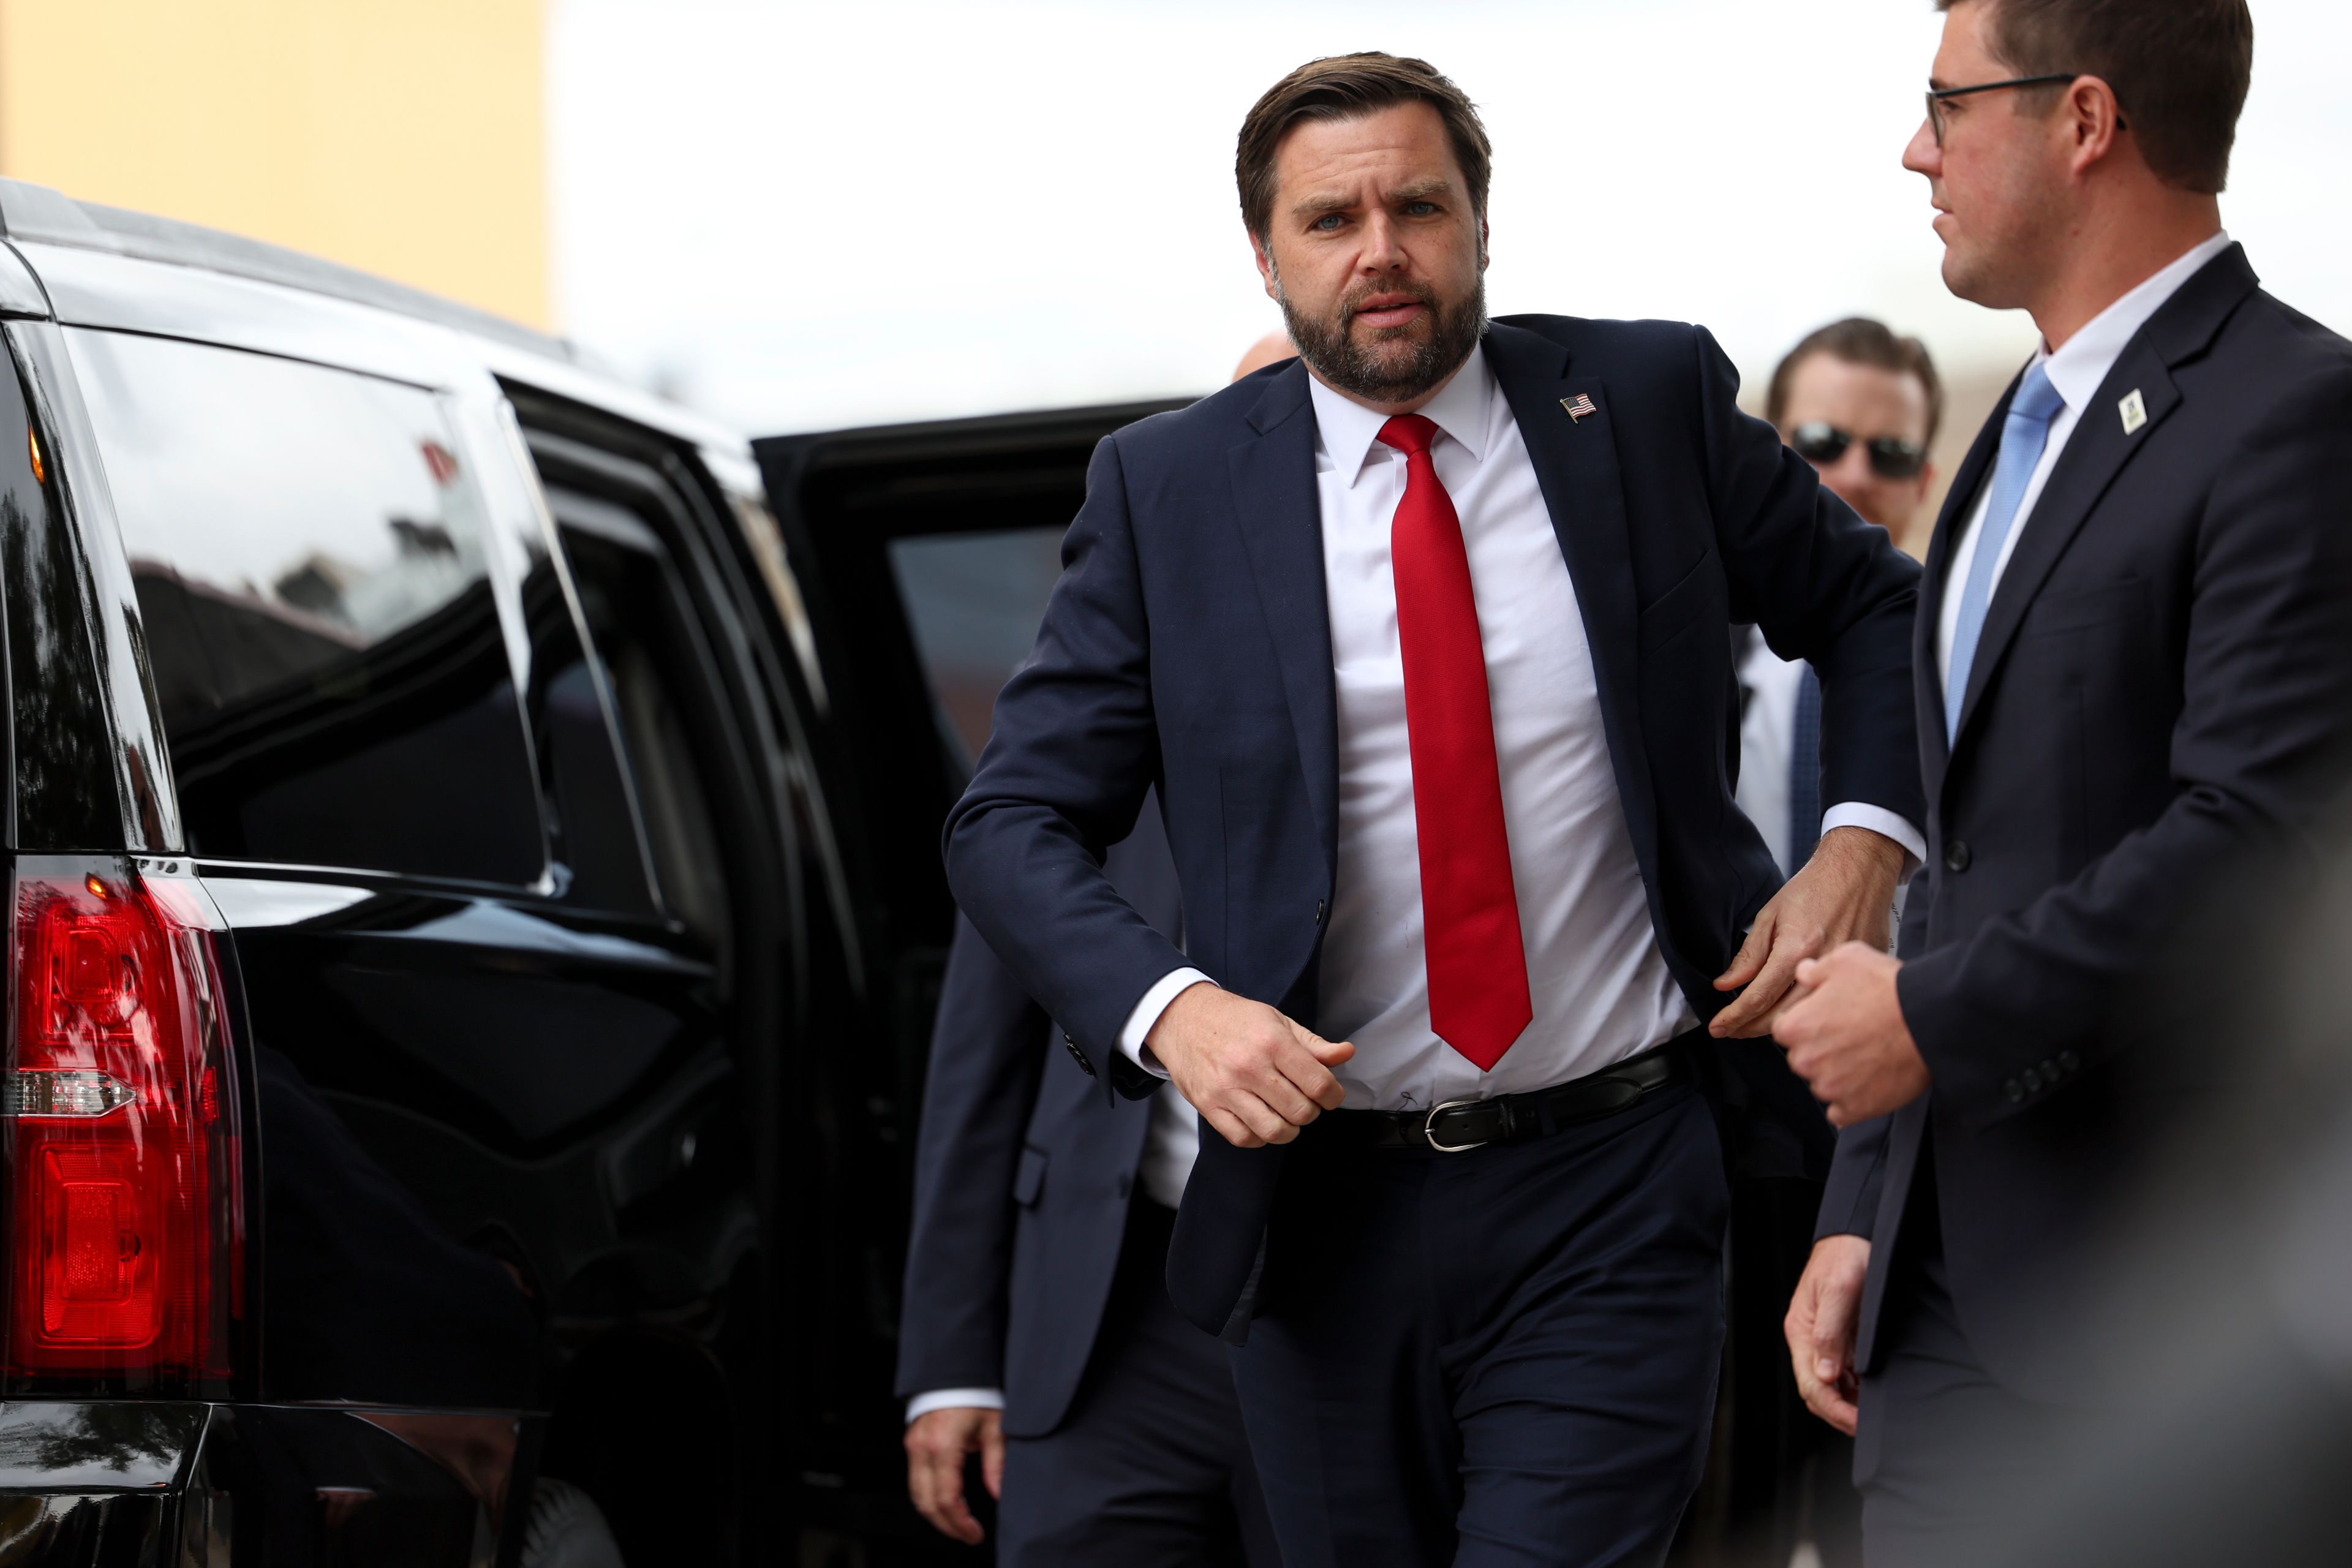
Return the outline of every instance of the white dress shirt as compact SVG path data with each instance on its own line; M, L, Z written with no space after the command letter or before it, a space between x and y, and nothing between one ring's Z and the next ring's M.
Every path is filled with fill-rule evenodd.
M1753 637L1738 670L1738 682L1748 694L1741 717L1740 766L1736 794L1736 803L1759 830L1778 866L1789 865L1791 755L1798 695L1805 668L1803 661L1780 659L1759 636Z
M2116 300L2053 353L2043 342L2030 363L2040 363L2063 405L2052 418L2042 457L2027 484L1994 566L1988 591L1995 592L2032 516L2040 495L2080 419L2093 411L2089 405L2133 337L2186 281L2232 243L2227 233L2220 231ZM1963 595L1958 589L1967 582L1992 486L1982 484L1963 528L1955 539L1943 580L1946 585L1939 608L1937 649L1939 687L1948 683L1951 651ZM2098 416L2120 418L2120 409L2109 408Z
M1436 1037L1430 1028L1416 824L1390 540L1407 476L1404 457L1376 439L1387 418L1309 379L1318 431L1317 475L1336 689L1339 784L1337 874L1320 972L1318 1032L1356 1044L1357 1056L1336 1071L1352 1109L1403 1110L1544 1088L1594 1072L1672 1037L1696 1021L1659 952L1603 731L1594 668L1567 564L1517 426L1479 349L1421 413L1440 428L1432 457L1463 525L1486 666L1507 835L1533 1005L1533 1022L1491 1071L1483 1071ZM1180 968L1152 986L1131 1014L1119 1043L1134 1059L1156 1069L1142 1043L1165 1005L1202 973ZM1919 843L1916 827L1876 808L1842 805L1825 816L1825 826L1885 823L1907 848Z

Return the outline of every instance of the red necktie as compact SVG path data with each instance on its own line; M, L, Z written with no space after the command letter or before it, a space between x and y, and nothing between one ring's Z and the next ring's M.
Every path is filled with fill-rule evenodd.
M1378 439L1407 455L1407 482L1392 524L1391 544L1418 838L1432 1028L1450 1047L1484 1070L1491 1069L1532 1020L1531 1003L1503 807L1486 666L1465 542L1455 510L1435 470L1429 447L1438 427L1427 417L1410 414L1388 420Z

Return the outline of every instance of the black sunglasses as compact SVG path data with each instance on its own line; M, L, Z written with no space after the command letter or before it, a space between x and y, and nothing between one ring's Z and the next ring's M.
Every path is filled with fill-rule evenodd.
M1816 419L1797 425L1790 436L1790 446L1811 463L1825 467L1836 463L1856 438L1849 432ZM1927 455L1925 447L1893 437L1879 437L1865 444L1871 468L1880 477L1895 480L1916 478L1924 467Z

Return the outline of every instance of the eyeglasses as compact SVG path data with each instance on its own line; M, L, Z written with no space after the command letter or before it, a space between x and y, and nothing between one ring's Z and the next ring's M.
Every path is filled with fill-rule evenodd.
M1946 131L1945 101L1953 99L1984 92L2073 82L2083 73L2056 73L2032 76L1939 89L1928 89L1926 93L1927 111L1937 146L1942 146ZM2116 127L2119 131L2126 129L2119 113Z
M1853 434L1821 420L1801 422L1791 432L1788 442L1798 454L1817 466L1825 467L1838 462L1856 438ZM1916 478L1927 459L1925 447L1894 437L1880 437L1865 443L1870 468L1879 476L1892 480Z

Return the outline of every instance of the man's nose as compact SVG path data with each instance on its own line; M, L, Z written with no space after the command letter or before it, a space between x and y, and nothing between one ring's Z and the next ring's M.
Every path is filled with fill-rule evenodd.
M1404 265L1406 258L1396 226L1386 212L1375 212L1365 224L1360 257L1361 264L1368 271L1392 271Z
M1826 487L1858 510L1862 510L1872 489L1873 472L1869 465L1867 447L1858 440L1852 443L1834 463L1820 468L1821 476Z
M1932 178L1940 176L1941 149L1936 139L1931 123L1924 117L1904 153L1901 164L1908 171Z

